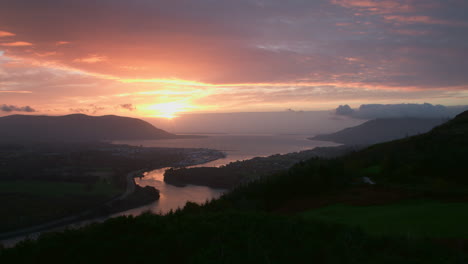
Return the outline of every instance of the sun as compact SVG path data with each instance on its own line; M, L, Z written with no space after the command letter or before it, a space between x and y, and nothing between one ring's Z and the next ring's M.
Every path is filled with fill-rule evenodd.
M145 112L149 113L151 116L172 119L178 116L177 114L188 110L194 107L184 102L168 102L166 103L161 103L148 106Z

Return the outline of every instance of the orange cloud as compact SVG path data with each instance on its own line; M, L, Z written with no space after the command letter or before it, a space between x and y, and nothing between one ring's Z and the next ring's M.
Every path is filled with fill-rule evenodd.
M41 53L38 52L34 53L34 54L40 57L45 57L57 55L57 52L45 52Z
M5 31L0 31L0 37L6 37L15 36L15 34Z
M108 60L108 58L104 56L92 55L91 55L88 57L75 59L74 62L85 63L91 63L89 64L96 63L106 61Z
M341 27L351 26L352 24L353 23L343 22L342 22L335 23L336 26Z
M9 93L24 94L29 94L33 92L29 91L20 91L4 90L0 90L0 93Z
M72 42L64 41L60 41L56 42L56 44L57 46L70 44Z
M18 47L31 46L34 44L27 42L22 41L18 41L16 42L2 43L0 44L1 46L12 47Z
M419 23L436 24L437 22L429 17L427 16L405 16L393 15L391 16L384 16L385 19L399 22L408 23Z
M414 9L411 5L405 3L405 1L387 0L380 1L364 0L332 0L331 2L336 5L348 8L357 8L363 10L369 11L373 13L377 13L382 14L398 12L406 12L410 11Z

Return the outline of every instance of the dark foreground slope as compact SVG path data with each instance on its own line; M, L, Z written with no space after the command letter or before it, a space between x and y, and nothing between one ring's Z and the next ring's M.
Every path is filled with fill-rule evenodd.
M25 142L65 142L88 141L115 140L157 139L174 137L174 135L157 128L146 122L139 119L109 115L107 116L89 116L81 114L74 114L65 116L45 116L13 115L4 117L0 117L0 141L7 142L12 142L16 141Z
M429 131L436 126L441 124L447 120L439 119L409 118L389 118L385 119L377 119L368 121L358 126L345 129L334 133L321 135L310 138L312 140L330 141L344 144L361 145L369 145L393 140L415 135L425 133Z
M431 184L436 188L454 184L460 187L468 184L468 112L464 112L453 119L437 127L425 134L385 143L375 145L347 157L343 160L347 165L347 167L355 169L357 173L366 173L373 174L377 181L401 184L409 184L416 185Z
M438 199L445 202L456 201L463 203L468 196L466 179L468 142L468 113L464 113L448 123L438 127L430 133L374 146L339 159L325 160L316 158L297 164L289 170L242 185L219 199L201 206L188 203L183 210L164 216L147 214L137 217L123 217L110 220L103 224L95 225L78 230L44 236L39 241L22 243L13 249L0 251L0 263L94 263L111 262L146 263L150 262L171 263L428 263L467 263L467 247L463 240L452 240L458 237L433 237L428 229L428 236L372 236L353 227L347 227L316 220L283 209L294 208L300 213L331 203L373 204L377 200L383 204L410 197ZM439 189L438 185L424 184L435 179L439 182L438 177L443 177L444 185L458 188ZM428 160L439 167L435 172L420 169ZM370 185L362 183L363 176L372 178L378 184ZM466 228L465 223L453 224L449 228ZM366 196L361 200L361 189ZM414 221L424 221L423 217Z
M428 133L399 140L378 144L334 160L313 159L297 164L287 172L266 178L261 182L253 183L230 194L234 200L249 199L251 204L255 202L255 207L271 211L280 210L299 211L334 203L347 203L366 205L391 202L407 199L437 199L445 201L468 201L468 112L464 112L449 122L435 128ZM376 183L375 185L364 184L365 177Z
M94 225L78 231L67 231L62 234L53 234L43 237L38 244L24 243L13 250L8 250L0 253L1 263L188 263L212 264L225 263L395 263L463 263L463 255L453 250L435 245L427 241L411 240L403 238L372 238L357 230L305 220L298 217L289 217L258 213L240 212L179 213L166 216L159 216L146 214L136 218L128 217L109 220L103 225Z

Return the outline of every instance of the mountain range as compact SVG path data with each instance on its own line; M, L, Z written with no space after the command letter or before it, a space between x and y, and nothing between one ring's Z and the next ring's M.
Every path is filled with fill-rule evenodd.
M115 140L133 140L154 139L171 138L177 136L155 127L149 123L140 119L110 115L104 116L90 116L82 114L73 114L64 116L45 116L23 115L15 115L0 117L0 141L9 142L75 142L92 141Z
M432 119L430 118L385 118L381 119L374 119L357 126L344 129L334 133L319 135L309 138L310 140L330 141L338 143L353 145L369 145L393 140L428 132L433 128L445 122L446 120L439 118Z

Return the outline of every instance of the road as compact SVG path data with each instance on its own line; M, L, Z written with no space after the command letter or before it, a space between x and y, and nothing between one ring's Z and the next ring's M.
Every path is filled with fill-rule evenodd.
M82 220L91 214L97 209L95 208L73 215L67 217L42 224L21 229L9 232L0 233L0 243L4 244L4 246L11 246L10 244L14 245L16 241L22 240L27 237L33 238L37 238L42 232L49 231L57 231L63 229L67 227L71 224L79 222L91 222L88 220ZM133 171L127 174L126 179L127 183L125 192L103 204L105 206L109 205L118 200L122 200L126 198L134 192L136 185L133 178L142 173L146 170L142 169L137 171ZM97 221L104 219L102 217L94 219Z
M126 186L126 190L121 196L116 199L118 200L122 200L129 196L130 195L135 191L136 184L135 183L134 178L146 171L148 170L146 169L139 169L141 170L131 172L127 174L126 181L127 181ZM111 202L110 200L109 204Z

